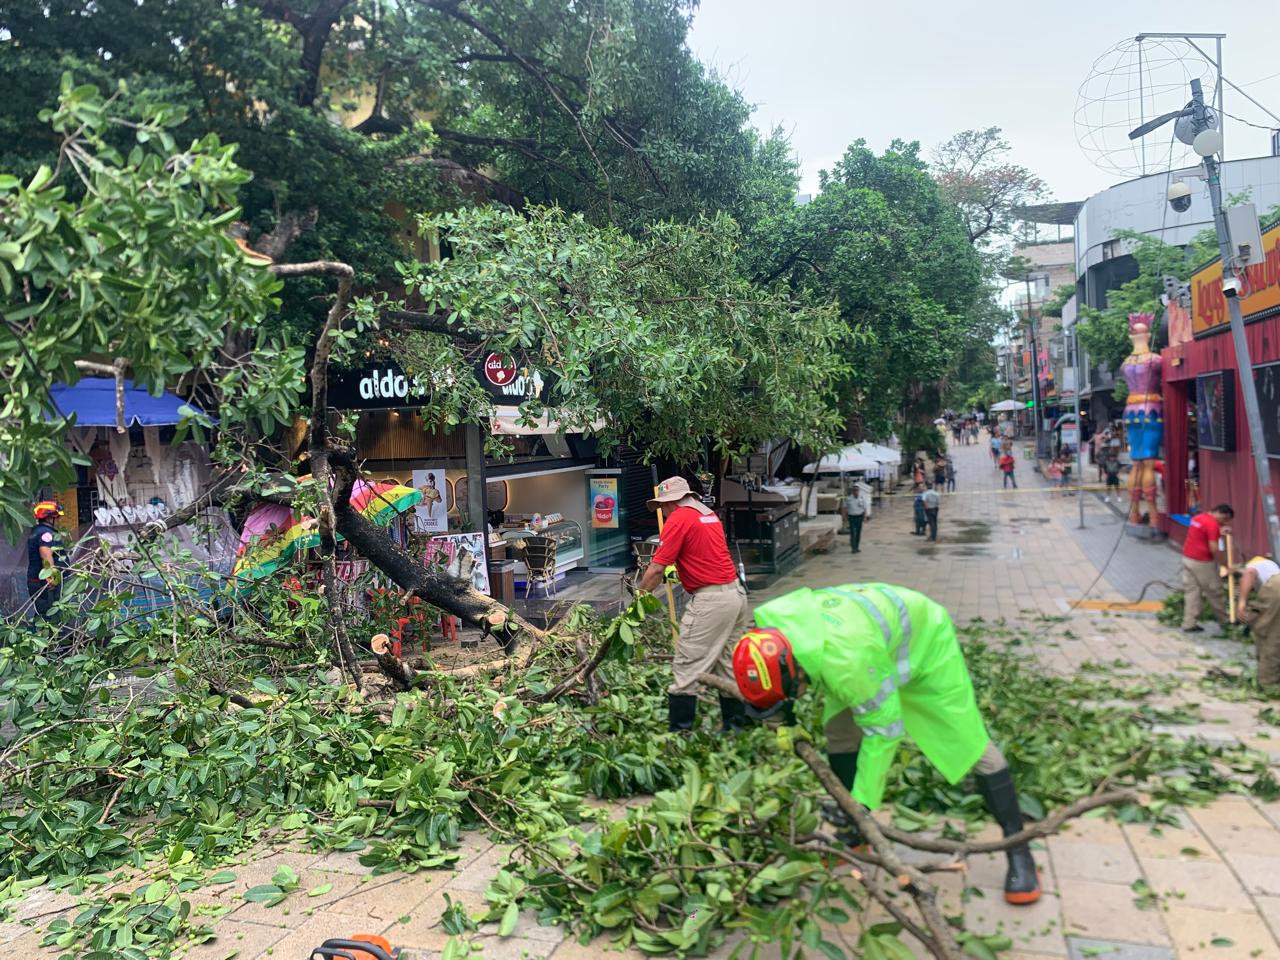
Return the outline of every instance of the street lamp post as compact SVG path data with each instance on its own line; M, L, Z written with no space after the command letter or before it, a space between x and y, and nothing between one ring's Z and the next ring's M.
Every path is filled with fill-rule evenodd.
M1280 557L1280 520L1277 516L1276 500L1271 481L1264 434L1252 364L1239 301L1237 281L1234 294L1226 296L1233 342L1250 436L1250 441L1259 488L1261 492L1272 555ZM1213 153L1222 146L1218 143L1202 156L1220 252L1225 290L1228 281L1234 281L1231 243L1223 214L1219 164ZM1195 126L1203 133L1211 129L1206 112L1200 80L1194 78L1191 82Z
M1280 556L1280 519L1277 515L1275 494L1272 486L1256 386L1239 300L1241 284L1235 273L1231 240L1223 212L1219 163L1215 155L1222 151L1223 139L1217 128L1222 115L1220 81L1218 114L1216 118L1206 107L1200 79L1191 79L1192 102L1186 107L1146 121L1129 133L1129 139L1138 139L1171 121L1175 121L1175 137L1191 146L1202 159L1220 253L1224 297L1227 303L1232 339L1250 436L1250 443L1259 487L1262 497L1269 542L1273 555Z

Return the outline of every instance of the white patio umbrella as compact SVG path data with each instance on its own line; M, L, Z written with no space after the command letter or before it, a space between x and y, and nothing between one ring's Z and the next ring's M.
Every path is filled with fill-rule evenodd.
M882 462L859 452L854 446L844 448L838 453L824 457L817 463L806 464L802 469L805 474L826 473L834 473L838 474L879 469Z
M851 448L862 455L875 460L883 464L900 464L902 460L902 455L900 451L887 446L868 441L864 441Z
M1015 400L1010 399L1000 401L992 405L990 409L993 411L1004 412L1009 412L1023 409L1025 405Z

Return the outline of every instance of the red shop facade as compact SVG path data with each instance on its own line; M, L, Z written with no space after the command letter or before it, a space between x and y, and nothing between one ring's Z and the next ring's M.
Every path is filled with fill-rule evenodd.
M1162 529L1180 543L1185 537L1189 514L1226 502L1233 506L1237 558L1269 552L1267 530L1241 390L1238 365L1221 288L1222 272L1217 260L1196 272L1190 280L1191 314L1174 306L1169 309L1170 346L1162 350L1164 382L1165 513L1160 518ZM1264 261L1249 269L1246 296L1241 298L1247 341L1259 396L1273 491L1280 493L1280 222L1263 233Z

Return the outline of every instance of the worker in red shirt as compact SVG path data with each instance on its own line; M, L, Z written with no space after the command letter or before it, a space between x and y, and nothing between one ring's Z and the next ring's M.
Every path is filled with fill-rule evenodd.
M1206 599L1219 622L1225 624L1228 620L1226 592L1218 568L1227 562L1220 541L1222 535L1230 530L1229 523L1234 516L1233 507L1224 503L1216 506L1208 513L1201 513L1192 517L1183 550L1184 610L1182 628L1185 632L1201 632L1198 622L1203 603Z
M732 646L749 623L749 609L745 590L739 582L719 517L693 494L685 479L675 476L659 483L655 497L647 502L650 510L661 510L664 520L659 547L639 582L638 589L653 593L668 566L674 564L682 587L692 598L681 620L673 662L673 678L668 697L669 730L692 731L695 722L700 674L709 673L733 681ZM746 725L745 709L739 699L721 695L719 700L724 730L740 729Z

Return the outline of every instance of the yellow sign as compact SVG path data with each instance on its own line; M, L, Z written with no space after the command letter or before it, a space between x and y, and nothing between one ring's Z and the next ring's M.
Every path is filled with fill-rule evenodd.
M1280 305L1280 223L1263 233L1263 247L1265 255L1261 262L1251 265L1246 273L1241 308L1245 318ZM1219 259L1193 274L1191 281L1193 334L1198 334L1229 324L1226 301L1222 291L1222 268Z

